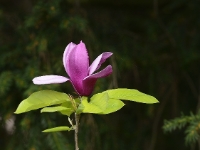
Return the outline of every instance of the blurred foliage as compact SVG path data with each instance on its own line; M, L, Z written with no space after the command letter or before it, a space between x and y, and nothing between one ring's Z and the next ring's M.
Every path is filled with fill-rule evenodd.
M197 115L195 115L192 113L188 116L183 115L174 119L170 120L165 120L164 123L163 130L166 132L171 132L175 130L179 129L179 130L183 128L187 125L188 125L186 129L185 128L185 133L186 135L185 140L186 144L190 144L191 146L198 142L200 138L199 131L200 133L200 112L198 112Z
M93 59L99 54L105 51L113 51L114 55L109 63L111 63L114 69L113 75L108 78L99 80L94 93L102 91L108 88L126 87L127 88L135 88L145 93L155 96L161 103L151 106L142 104L126 102L126 106L120 111L106 116L88 115L83 115L81 119L79 136L80 136L80 150L111 150L109 149L120 150L126 149L135 150L164 150L175 149L186 150L190 148L182 144L184 140L182 132L174 132L174 134L167 135L163 134L162 129L163 120L179 116L181 110L185 113L194 112L199 109L200 81L200 73L199 69L200 59L200 38L199 29L200 25L199 10L200 1L179 0L149 1L140 0L135 1L127 0L122 1L90 0L65 0L67 1L59 0L22 0L18 1L4 0L0 0L0 82L1 86L0 91L0 144L2 150L38 150L73 149L74 145L73 136L73 132L67 132L51 134L40 133L44 129L67 124L67 119L56 113L51 116L34 111L26 114L18 115L13 114L19 103L33 92L43 89L51 89L73 94L73 89L69 83L55 85L35 86L31 81L35 76L49 74L58 74L66 76L62 62L62 55L66 45L70 42L79 43L81 39L85 42L90 55ZM9 132L7 128L7 123L13 116L15 120L14 132ZM190 123L188 127L195 128L195 124ZM194 123L198 123L197 119Z

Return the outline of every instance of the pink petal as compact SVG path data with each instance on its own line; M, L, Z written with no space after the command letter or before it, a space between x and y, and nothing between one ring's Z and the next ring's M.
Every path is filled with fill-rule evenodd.
M32 80L34 84L39 84L37 85L44 84L49 84L62 83L68 81L69 79L65 77L57 75L46 75L42 76L36 77Z
M112 67L113 66L109 65L108 66L99 72L94 74L87 77L83 80L83 92L81 93L80 94L84 96L89 96L92 92L94 88L96 82L98 78L102 78L107 76L111 74L112 72Z
M69 43L65 49L63 56L63 64L66 71L68 74L69 62L68 64L69 59L69 55L72 50L76 47L76 44L75 44L71 42L72 43Z
M109 52L105 52L103 53L96 58L90 66L89 69L89 75L90 75L94 72L100 68L101 64L105 62L107 58L108 58L114 53Z
M68 63L67 66L68 72L67 72L73 84L77 91L82 91L82 80L88 75L89 61L89 57L85 45L81 40L80 44L79 44L76 46L74 48L68 55L67 62Z

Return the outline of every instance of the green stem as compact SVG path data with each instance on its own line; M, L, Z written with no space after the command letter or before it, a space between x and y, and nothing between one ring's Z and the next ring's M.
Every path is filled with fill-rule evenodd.
M79 124L80 114L76 114L75 112L75 120L76 124L75 131L75 150L79 150L78 143L78 128Z

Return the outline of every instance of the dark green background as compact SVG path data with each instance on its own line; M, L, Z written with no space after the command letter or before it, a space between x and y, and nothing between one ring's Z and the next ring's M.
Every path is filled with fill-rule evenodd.
M25 114L15 115L13 113L20 102L34 92L43 89L52 89L73 94L73 89L70 83L55 85L37 86L32 83L32 79L36 76L48 74L57 74L67 76L62 65L62 55L67 44L71 42L78 44L81 40L85 43L92 61L101 53L105 51L110 51L115 54L104 64L112 64L114 71L110 77L98 81L94 93L100 92L109 88L114 88L123 87L137 89L145 93L155 96L160 102L159 104L149 105L125 101L126 105L118 112L108 115L92 115L84 114L81 119L79 136L80 150L189 150L191 147L184 144L184 134L183 130L174 132L170 134L163 134L162 127L164 119L171 119L178 116L182 113L197 112L200 93L200 34L199 30L200 26L200 1L195 0L191 1L187 0L165 0L161 1L155 0L124 0L122 1L106 0L17 0L0 0L0 121L0 150L70 150L74 149L73 132L68 132L49 134L40 132L47 128L62 125L68 125L67 118L58 114L40 114L39 110L30 112ZM12 133L8 133L5 128L8 121L11 117L15 117L15 129Z

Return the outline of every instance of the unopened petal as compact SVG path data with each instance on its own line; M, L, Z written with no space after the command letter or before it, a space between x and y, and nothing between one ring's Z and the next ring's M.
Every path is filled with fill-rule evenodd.
M96 82L98 78L102 78L107 76L111 74L112 72L112 67L113 66L109 65L108 66L99 72L94 74L87 77L83 80L83 92L81 94L84 96L89 96L92 92L94 88Z
M103 53L96 58L90 66L89 69L89 75L90 75L100 68L101 64L105 62L107 58L108 58L114 53L109 52L105 52Z
M68 65L67 63L68 69L68 74L70 78L70 79L75 87L76 87L77 91L81 91L82 89L82 81L88 74L89 62L89 58L87 50L84 43L83 42L79 42L81 43L76 46L75 46L73 50L69 53L68 58Z
M69 43L65 49L63 56L63 64L66 71L68 74L69 62L69 55L71 51L75 48L76 44L75 44L71 42L72 43Z
M39 84L37 85L44 84L50 84L63 83L69 80L68 78L62 76L56 75L46 75L42 76L36 77L32 80L34 84Z

